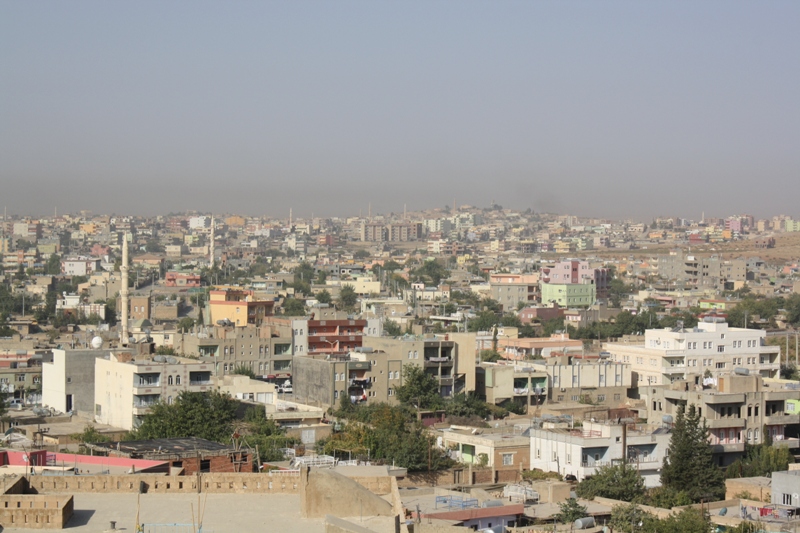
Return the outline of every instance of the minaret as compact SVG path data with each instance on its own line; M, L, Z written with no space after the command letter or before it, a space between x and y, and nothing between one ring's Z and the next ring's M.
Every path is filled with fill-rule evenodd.
M215 221L213 215L211 218L210 245L210 253L209 262L210 268L214 269L213 268L215 264Z
M292 208L290 208L289 219L289 230L291 231L293 219L292 212Z
M128 286L128 272L129 268L128 264L129 260L127 233L123 234L122 257L122 264L120 268L121 272L121 288L120 292L121 302L121 319L122 323L121 338L121 345L127 346L129 337L128 334L128 309L129 305L128 298L129 293Z

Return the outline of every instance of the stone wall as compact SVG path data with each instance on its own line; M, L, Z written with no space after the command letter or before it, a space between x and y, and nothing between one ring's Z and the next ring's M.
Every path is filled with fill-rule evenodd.
M196 476L168 476L153 474L75 476L28 476L28 491L38 494L85 493L137 493L141 492L170 494L179 493L225 493L294 494L298 492L300 477L298 471L272 471L264 473L213 473Z
M338 517L363 516L394 516L393 505L354 480L328 469L311 469L302 466L300 478L301 516L305 518L320 518L329 515ZM391 492L391 484L388 491Z
M4 529L19 528L46 529L63 529L73 513L73 497L69 495L22 495L14 494L0 496L0 524Z

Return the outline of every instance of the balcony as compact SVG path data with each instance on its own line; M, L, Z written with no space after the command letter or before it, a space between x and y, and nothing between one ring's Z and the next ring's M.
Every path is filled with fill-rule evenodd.
M368 378L365 378L361 379L350 379L349 382L349 387L369 388L371 386L371 382Z
M425 359L424 363L425 367L451 366L453 365L452 359L448 357L432 357Z
M783 446L787 447L791 449L795 449L800 448L800 438L787 438L779 434L773 441L773 447L779 447Z
M144 406L134 406L132 410L133 415L138 416L143 416L149 414L150 414L151 405L146 406L142 405Z
M729 417L731 418L706 419L706 425L711 429L744 428L746 420L743 418L737 418Z
M142 395L152 393L158 393L161 386L160 381L159 382L149 383L134 383L133 388L133 395Z
M684 374L686 371L686 365L673 365L669 366L662 367L662 372L666 374Z
M745 393L709 393L707 390L703 397L704 402L709 405L732 404L741 404L745 403Z
M745 443L737 443L719 444L711 445L712 453L740 453L744 452Z
M192 386L209 386L213 384L213 381L209 380L190 380L189 385Z
M779 425L800 424L800 414L792 415L788 415L781 413L774 413L776 414L765 416L764 419L764 425Z

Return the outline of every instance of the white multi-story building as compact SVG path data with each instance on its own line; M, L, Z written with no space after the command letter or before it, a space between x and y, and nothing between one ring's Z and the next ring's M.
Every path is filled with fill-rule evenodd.
M707 370L713 379L736 368L745 368L750 372L769 378L778 377L780 362L780 347L766 345L766 333L761 330L729 327L721 318L708 317L692 329L658 329L646 330L643 344L629 344L617 342L604 344L604 350L610 352L614 361L630 364L633 372L634 386L667 384L686 379L687 374L704 376Z
M637 467L647 487L660 486L660 470L669 445L670 433L662 429L645 426L638 426L631 428L612 422L602 423L584 421L582 428L531 428L529 432L531 439L530 451L531 455L530 468L542 470L546 472L557 472L563 476L572 475L580 481L594 474L598 468L626 458Z
M129 354L113 354L95 360L95 407L94 418L96 422L130 430L137 427L153 405L160 402L171 404L181 391L205 392L214 389L212 378L215 364L198 362L194 360L160 356L151 356L141 359L135 359Z

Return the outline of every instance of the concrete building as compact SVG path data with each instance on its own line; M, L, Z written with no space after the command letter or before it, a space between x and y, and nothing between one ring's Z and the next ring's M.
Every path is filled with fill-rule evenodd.
M707 385L695 384L694 375L685 381L679 381L667 386L648 387L647 420L662 420L668 423L675 418L679 406L695 405L709 427L710 441L715 459L720 466L726 466L744 453L745 444L761 444L764 440L766 430L775 445L784 445L794 449L800 448L800 440L787 435L787 427L800 424L800 414L786 414L786 403L798 395L797 390L788 389L778 382L765 381L761 376L730 373L718 377L716 386L711 382Z
M368 326L368 321L343 318L325 319L315 317L292 320L292 327L295 351L295 355L305 355L346 353L361 346Z
M557 305L561 307L588 307L595 303L597 296L595 284L568 284L544 283L541 284L541 300L544 305Z
M516 360L533 359L543 357L549 357L554 354L573 353L581 353L584 349L583 340L571 339L568 333L554 333L550 337L520 338L509 337L498 331L497 349L505 359Z
M586 261L567 260L546 266L541 269L541 277L543 285L550 284L561 285L565 284L576 285L594 285L596 297L603 298L607 297L607 292L610 285L610 278L608 270L603 268L594 268Z
M101 258L92 258L80 257L78 258L69 258L61 260L61 271L63 275L78 276L87 276L93 273L101 270Z
M781 472L773 472L771 478L772 482L771 491L771 504L778 505L789 506L795 508L800 508L800 470L792 470Z
M94 418L96 422L130 430L138 427L144 416L148 414L151 406L160 402L171 404L181 391L205 392L214 389L213 374L214 364L187 359L180 359L175 357L155 356L135 358L128 354L110 354L105 358L95 359L95 374L94 389L95 393Z
M254 291L228 289L226 290L213 290L209 292L208 310L211 324L219 324L223 322L238 326L249 324L260 326L266 316L271 316L275 301L256 300Z
M725 283L745 282L747 278L746 259L723 260L717 256L703 257L686 254L681 250L676 250L667 255L660 255L657 259L657 270L658 276L667 281L673 281L680 287L725 289Z
M456 342L431 339L396 339L372 337L365 337L366 346L356 348L348 354L331 354L294 357L294 396L299 401L315 405L332 406L338 403L342 395L348 396L353 403L366 402L371 403L384 402L395 403L394 388L402 384L403 366L410 365L421 367L439 382L441 396L447 397L464 389L465 377L459 371Z
M476 393L490 404L501 405L510 401L536 407L540 405L546 400L548 387L548 375L540 368L526 362L510 364L482 363L476 368ZM529 406L528 411L532 412Z
M525 275L511 274L490 274L491 297L503 305L504 310L515 310L520 303L528 306L538 301L540 293L539 288L539 273Z
M626 458L636 465L648 488L660 486L660 470L669 445L671 435L668 430L646 426L629 426L612 423L601 423L584 421L581 428L571 429L567 423L551 423L545 422L541 428L530 428L529 433L531 440L530 450L531 456L530 467L549 472L559 472L562 476L573 475L580 481L594 474L598 468Z
M768 378L777 377L779 370L780 347L766 345L766 335L765 331L730 327L721 318L707 317L691 330L680 328L646 330L644 344L604 343L604 350L610 352L614 361L631 365L634 375L635 385L665 384L685 380L688 374L708 374L713 377L729 372L738 367Z
M232 373L237 367L244 366L262 379L279 383L291 378L292 372L292 338L288 328L280 328L275 325L257 327L252 325L242 326L199 326L190 331L177 334L173 345L176 353L187 356L199 357L212 363L214 368L214 375L219 378Z
M477 431L473 428L452 426L434 431L438 447L452 450L451 457L467 465L483 466L492 469L492 483L516 481L521 471L529 469L531 439L519 433L510 432L515 427L505 427L500 431L489 429L481 429Z
M116 354L130 354L130 350L75 350L53 349L52 355L45 358L42 365L42 405L64 413L75 412L80 416L92 418L95 411L95 359L106 357L109 353Z
M382 402L395 403L394 386L402 384L403 365L410 364L399 357L380 351L362 347L347 354L314 355L296 357L294 363L294 398L303 403L325 407L336 406L343 396L349 398L352 403L378 403Z
M421 338L409 336L395 338L381 337L365 337L364 346L383 351L393 360L404 360L406 364L412 364L422 367L425 372L436 378L440 386L440 394L444 397L449 397L454 394L465 390L466 378L467 366L474 367L474 361L470 356L463 360L459 360L458 351L458 344L452 340L445 340L441 338Z

